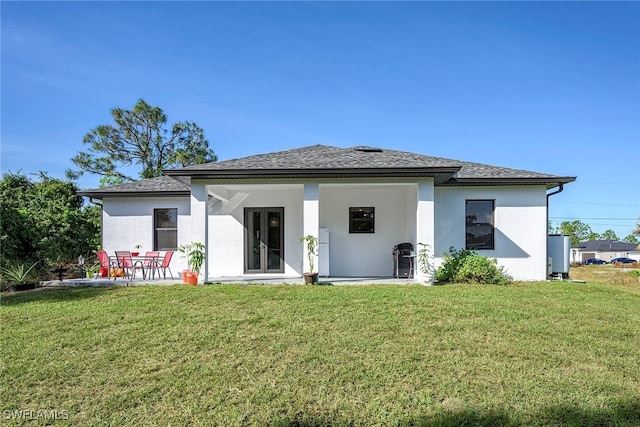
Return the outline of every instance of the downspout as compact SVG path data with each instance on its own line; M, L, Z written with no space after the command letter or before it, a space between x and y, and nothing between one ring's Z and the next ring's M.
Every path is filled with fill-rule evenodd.
M547 225L548 227L549 219L549 198L554 195L558 194L562 192L564 188L564 184L560 183L558 189L556 191L549 193L546 195L547 199L546 205L547 209Z
M546 195L546 226L548 229L549 223L549 198L554 195L558 194L562 192L564 188L564 184L560 183L558 189ZM549 249L548 240L549 232L547 229L547 242L546 246L545 269L545 277L549 277L548 271Z

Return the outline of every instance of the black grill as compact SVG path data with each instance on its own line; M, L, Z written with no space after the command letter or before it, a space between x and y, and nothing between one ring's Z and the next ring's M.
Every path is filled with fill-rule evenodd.
M393 278L408 278L413 277L413 270L412 272L413 263L411 258L414 254L413 249L413 245L410 243L401 243L394 246L392 254L393 256Z

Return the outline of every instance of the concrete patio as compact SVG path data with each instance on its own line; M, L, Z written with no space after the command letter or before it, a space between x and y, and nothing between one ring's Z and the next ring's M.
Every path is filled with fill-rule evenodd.
M164 285L171 285L182 284L182 280L180 277L173 279L149 279L137 278L131 279L118 277L117 280L105 278L90 279L84 278L47 281L40 283L40 287L77 287L88 286L95 287L118 286ZM265 276L260 275L253 277L242 276L234 277L220 277L214 278L206 283L206 285L229 284L270 285L304 285L302 277L282 278L283 277ZM374 284L401 285L416 284L416 279L407 279L388 277L321 277L318 284L326 286L333 285L339 286L348 285L367 285ZM202 282L198 285L202 286Z

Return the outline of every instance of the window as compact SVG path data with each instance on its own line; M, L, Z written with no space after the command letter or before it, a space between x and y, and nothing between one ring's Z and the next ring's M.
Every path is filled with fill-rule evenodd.
M349 233L375 233L374 209L373 207L349 207Z
M485 249L490 250L494 249L494 200L467 200L465 213L466 225L466 249L473 249L480 250Z
M176 208L172 208L168 209L154 209L154 250L156 251L177 250L177 224L178 212Z

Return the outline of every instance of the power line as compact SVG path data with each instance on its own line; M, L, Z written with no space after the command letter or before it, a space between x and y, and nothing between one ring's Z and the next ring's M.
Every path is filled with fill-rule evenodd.
M602 223L582 223L591 227L607 227L620 229L624 229L624 230L628 229L630 230L635 229L635 227L631 225L612 224ZM563 222L554 221L550 221L551 223L558 224L562 224Z
M563 204L578 205L582 205L603 206L617 206L636 207L640 207L640 204L620 204L604 203L600 203L578 202L571 202L553 201L554 204Z
M575 181L577 182L587 184L611 185L630 185L634 186L636 185L640 185L640 183L636 182L637 183L631 182L606 182L586 181Z
M596 217L579 217L581 218L573 217L548 217L551 219L570 219L591 220L605 220L626 221L634 221L638 219L637 217L631 218L618 218Z

